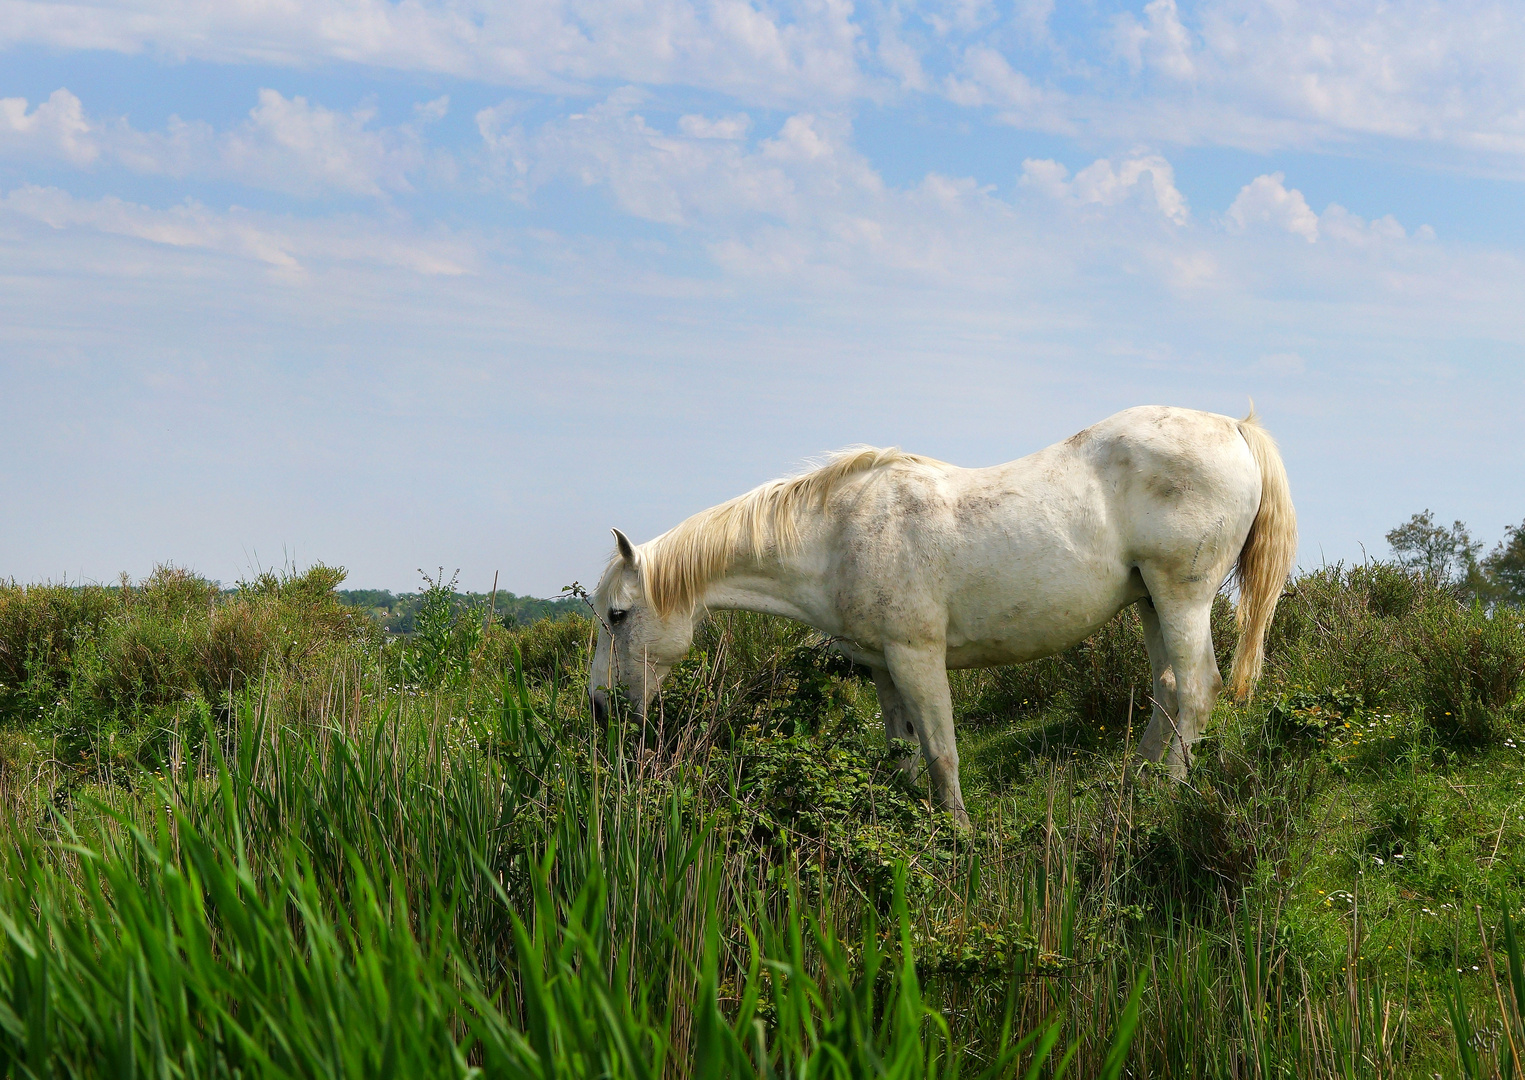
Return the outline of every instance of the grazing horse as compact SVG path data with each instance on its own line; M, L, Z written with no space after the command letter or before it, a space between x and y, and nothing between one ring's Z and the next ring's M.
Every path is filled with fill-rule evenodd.
M1139 750L1181 779L1223 684L1210 635L1210 606L1231 570L1237 573L1239 641L1231 675L1235 696L1246 698L1261 671L1264 637L1296 554L1296 522L1285 470L1274 442L1256 421L1165 406L1125 410L1044 450L1000 466L968 469L894 449L851 448L804 475L773 481L698 514L640 546L615 529L617 548L591 600L600 625L588 686L595 714L606 713L609 687L623 688L643 716L668 671L690 650L697 620L711 609L740 609L790 617L832 636L854 661L872 670L888 737L917 740L938 802L965 826L947 670L1011 664L1051 655L1084 640L1131 603L1139 609L1152 670L1154 709Z

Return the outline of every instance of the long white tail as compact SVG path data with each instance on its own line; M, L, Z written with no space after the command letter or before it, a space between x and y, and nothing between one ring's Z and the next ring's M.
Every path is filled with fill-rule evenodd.
M1237 424L1256 461L1263 482L1260 507L1238 558L1236 569L1240 595L1237 613L1239 640L1232 665L1231 686L1236 699L1246 700L1261 673L1264 656L1264 639L1296 557L1297 541L1296 513L1291 500L1287 474L1273 438L1260 426L1252 406L1251 413Z

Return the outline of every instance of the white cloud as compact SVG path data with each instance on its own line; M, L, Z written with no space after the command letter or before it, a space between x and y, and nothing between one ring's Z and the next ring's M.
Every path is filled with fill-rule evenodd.
M1343 242L1362 246L1409 239L1406 229L1390 214L1368 222L1338 204L1331 203L1319 218L1320 227L1324 235ZM1416 235L1433 236L1433 231L1426 226L1416 231Z
M1311 244L1319 238L1319 218L1311 209L1300 191L1284 187L1285 175L1279 172L1258 177L1243 187L1225 215L1225 220L1231 231L1242 232L1255 225L1269 225L1303 237Z
M575 0L315 0L302 4L206 4L183 0L115 0L111 3L0 0L0 48L28 44L230 62L306 66L340 63L440 74L538 92L591 94L610 84L692 87L729 96L740 104L837 112L860 100L893 101L899 93L936 93L968 107L994 107L1003 122L1045 130L1084 131L1107 137L1256 147L1315 146L1372 136L1454 148L1525 172L1525 23L1510 0L1394 0L1380 5L1294 0L1149 0L1140 13L1110 18L1089 8L1073 8L1062 48L1049 31L1051 0L1026 0L1005 11L985 0L855 5L846 0L656 0L643 4L591 4Z
M1366 246L1410 239L1408 231L1390 214L1369 222L1336 203L1329 204L1322 214L1315 214L1300 191L1285 187L1285 175L1279 172L1258 177L1243 187L1224 216L1224 223L1231 232L1240 233L1257 226L1266 226L1292 233L1314 243L1322 237L1357 246ZM1413 239L1434 239L1434 230L1427 224L1414 231Z
M1226 304L1252 304L1290 279L1331 299L1354 296L1374 311L1396 295L1453 293L1438 244L1425 254L1389 217L1367 222L1332 204L1321 219L1279 174L1255 178L1213 222L1196 223L1167 158L1148 151L1095 160L1074 174L1055 160L1027 160L1018 189L1070 209L1057 214L1031 197L1008 198L974 180L931 173L911 186L888 185L852 143L851 130L843 119L805 112L787 118L773 134L751 139L708 139L712 122L679 121L668 131L645 119L641 92L626 89L583 112L535 126L512 104L478 117L498 163L500 182L532 208L542 190L567 180L601 190L625 214L667 226L683 260L706 259L722 280L767 282L763 290L838 292L920 283L956 307L966 301L957 295L1054 296L1056 291L1219 297ZM1287 247L1275 235L1287 233L1331 242Z
M1066 167L1050 159L1029 159L1024 161L1021 183L1050 197L1080 205L1116 206L1134 197L1151 201L1161 214L1177 225L1185 224L1190 216L1186 198L1175 186L1173 167L1161 156L1154 154L1136 154L1119 160L1099 159L1083 169L1071 181Z
M1379 5L1326 3L1316 0L1211 0L1193 5L1186 21L1173 0L1150 0L1143 21L1128 13L1117 19L1113 34L1117 54L1133 72L1158 73L1167 79L1109 119L1155 137L1256 147L1307 146L1374 136L1455 147L1485 155L1525 156L1525 27L1515 5L1499 0L1460 0L1442 5L1426 0L1397 0ZM1105 127L1102 102L1093 98L1084 105L1091 120ZM1172 82L1190 93L1171 90Z
M659 122L642 115L650 93L627 87L578 112L540 123L513 101L477 114L492 185L524 203L533 217L542 191L565 182L601 190L621 213L674 230L645 241L650 265L704 265L723 282L759 281L785 293L921 286L960 295L1054 296L1056 290L1135 292L1252 297L1278 272L1342 296L1365 288L1378 297L1401 284L1409 293L1451 289L1433 270L1451 257L1439 244L1414 244L1430 231L1408 232L1389 216L1367 221L1332 203L1320 217L1280 173L1252 179L1221 216L1222 229L1195 221L1167 157L1143 150L1094 160L1074 173L1054 160L1026 160L1016 193L1003 194L972 179L931 172L914 184L890 185L854 145L851 125L842 116L812 111L789 114L770 132L753 132L748 114L689 114ZM221 134L204 125L174 125L151 135L94 123L105 156L141 153L139 168L177 175L235 175L287 190L380 194L405 189L430 159L419 127L378 128L369 112L340 112L271 91L263 94L247 122ZM118 200L79 200L60 191L29 186L6 196L6 210L63 229L105 232L163 246L218 252L293 273L336 260L395 265L414 273L479 272L483 243L410 227L383 202L372 217L305 221L187 203L162 210ZM557 261L579 247L602 248L612 266L634 253L625 240L572 224L551 240L513 241ZM1280 231L1314 241L1304 262L1266 236ZM427 119L448 108L441 101L418 110Z
M59 88L29 113L26 98L0 98L0 152L18 152L29 155L58 156L76 165L90 165L100 154L95 127L85 118L81 101L66 89Z
M300 4L209 4L186 0L120 0L108 5L30 0L0 0L0 48L22 44L135 53L146 51L213 61L306 66L333 61L446 74L459 78L558 93L612 81L700 86L764 104L819 99L839 101L861 94L872 80L862 71L858 57L863 31L848 0L803 0L763 6L740 0L655 0L646 4L590 4L569 0L316 0Z
M124 120L104 121L89 118L79 98L62 88L29 113L24 98L0 99L0 154L57 157L82 168L114 161L135 172L168 176L225 179L261 188L308 196L333 192L374 197L413 190L410 177L430 168L449 174L453 165L447 154L427 150L419 126L443 118L448 108L447 96L422 104L414 111L419 123L373 128L374 111L366 108L347 113L328 109L299 96L288 98L271 89L261 89L246 122L220 134L206 123L187 123L174 116L162 132L138 131Z
M1027 108L1040 101L1042 96L1025 75L1013 69L1003 55L989 46L975 45L965 50L961 65L966 77L960 78L950 75L946 82L948 99L958 104L968 106L996 105L1008 108Z
M1065 199L1070 196L1069 169L1062 164L1051 159L1026 159L1023 163L1023 171L1020 178L1022 186L1038 191L1054 199Z
M575 0L316 0L302 4L206 4L183 0L114 0L109 4L39 0L0 0L0 48L26 44L301 67L338 63L435 73L538 92L592 94L611 84L691 87L728 96L743 106L845 112L857 101L893 102L903 94L935 93L966 107L994 108L1000 121L1036 129L1161 142L1225 144L1258 148L1320 146L1373 137L1458 149L1480 160L1444 164L1525 172L1525 25L1510 0L1395 0L1378 6L1298 0L1149 0L1140 13L1111 18L1089 8L1072 8L1061 48L1050 33L1051 0L1026 0L1007 10L982 0L856 5L846 0L654 0L643 5L590 4Z
M421 168L425 155L416 131L410 128L368 129L375 111L362 109L346 114L313 105L300 95L287 99L276 90L262 89L248 122L221 138L216 171L258 186L304 194L332 191L376 197L388 191L410 191L408 174Z
M1063 94L1049 88L1036 86L1026 74L1013 68L1004 55L987 45L977 44L964 49L957 67L958 74L949 74L944 81L944 94L951 102L968 107L992 106L999 122L1041 130L1068 131L1074 127L1064 114L1065 99Z
M951 36L970 33L987 27L997 19L996 5L990 0L941 0L926 5L921 15L939 36Z
M29 185L13 190L0 199L0 214L8 212L60 230L84 230L135 239L162 246L213 252L259 263L289 276L302 274L308 262L357 262L386 266L426 275L459 275L468 272L477 257L471 247L452 237L424 238L374 220L339 219L295 221L235 210L220 214L191 200L162 211L110 196L97 200L80 199L60 189Z
M1191 35L1182 24L1175 0L1151 0L1144 8L1147 25L1142 24L1130 11L1119 15L1114 25L1114 47L1136 73L1148 59L1150 66L1177 80L1188 81L1196 75Z
M752 121L748 114L735 114L712 119L701 115L691 114L679 117L679 128L682 133L690 138L735 140L744 138L750 129Z
M925 91L931 82L922 61L922 56L912 44L905 40L901 32L898 9L891 8L878 30L878 40L875 55L880 64L902 89L910 91Z
M699 117L682 117L677 134L654 129L637 110L642 94L624 89L586 111L541 125L529 133L512 122L518 111L511 105L478 113L478 125L502 176L522 199L552 182L570 177L586 185L604 185L623 212L648 220L675 225L696 224L758 214L792 222L809 216L815 208L841 200L848 191L874 191L881 185L878 176L850 145L850 130L843 121L811 114L789 116L776 134L751 147L738 137L744 129L739 119L712 121Z
M414 108L415 116L423 123L434 123L440 121L448 114L450 99L448 93L429 101L416 104Z

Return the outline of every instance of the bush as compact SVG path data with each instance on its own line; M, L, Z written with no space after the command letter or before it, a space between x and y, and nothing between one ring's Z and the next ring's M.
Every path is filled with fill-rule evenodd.
M159 761L172 731L183 739L189 725L199 731L214 712L226 713L226 699L272 671L293 677L283 683L296 694L323 693L321 678L358 645L367 649L380 643L380 632L372 620L339 603L333 592L345 571L319 564L302 573L266 574L230 593L184 569L163 565L136 587L124 581L120 588L0 585L0 717L14 724L47 726L59 740L59 753L68 761L122 757ZM292 700L293 714L300 714L305 706Z
M1410 634L1411 648L1417 662L1419 703L1426 719L1442 738L1465 743L1484 743L1496 740L1516 714L1525 673L1525 620L1517 610L1501 607L1487 613L1478 603L1466 608L1453 604L1432 606L1420 614Z
M1372 563L1347 569L1336 564L1303 576L1290 586L1280 606L1268 640L1267 678L1274 693L1342 691L1371 707L1420 715L1447 742L1479 744L1498 738L1512 719L1525 675L1525 634L1518 611L1501 606L1487 612L1480 604L1464 605L1451 588L1392 564Z
M1414 606L1438 602L1454 604L1454 600L1423 579L1396 568L1376 564L1348 569L1339 564L1304 574L1289 586L1279 605L1267 638L1265 680L1272 695L1293 686L1344 687L1373 706L1409 707L1414 663L1402 625Z
M751 839L773 850L776 861L798 863L807 881L824 890L829 878L843 871L885 911L893 891L895 861L909 849L919 851L924 872L952 861L955 839L946 817L933 811L919 795L907 787L895 765L904 747L886 747L880 733L857 729L841 740L803 734L771 735L752 730L732 747L739 773L737 813L751 824ZM935 875L914 878L917 889L930 887Z
M81 644L93 640L107 621L121 609L121 590L92 586L72 587L60 585L19 586L14 583L0 583L0 718L35 717L37 708L67 686Z
M488 627L472 660L473 666L485 665L489 671L502 671L513 667L516 649L522 658L524 674L535 682L546 683L558 681L564 686L584 686L587 678L588 649L593 629L591 619L581 614L568 613L555 618L543 619L525 626L506 626L497 620Z

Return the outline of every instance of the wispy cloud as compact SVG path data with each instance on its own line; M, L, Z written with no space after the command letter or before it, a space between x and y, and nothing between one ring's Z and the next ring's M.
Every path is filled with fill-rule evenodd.
M429 72L540 91L565 92L615 80L657 85L692 85L731 93L752 102L785 102L823 96L839 101L860 95L871 81L858 61L863 32L851 5L840 0L761 7L739 0L704 3L668 0L634 6L561 2L469 2L465 0L317 0L299 5L202 4L184 0L119 0L109 5L8 0L0 4L0 47L31 42L65 49L100 49L134 53L146 50L212 61L298 65L338 61L409 71Z
M959 106L992 110L1002 121L1037 129L1234 146L1313 146L1376 136L1516 161L1525 155L1525 24L1504 0L1466 0L1444 5L1406 0L1375 6L1296 0L1155 0L1113 16L1034 1L1006 10L981 2L852 5L838 0L757 5L740 0L669 0L636 6L479 0L322 0L297 6L193 4L185 0L120 0L106 5L0 0L0 46L34 43L65 49L101 49L228 62L295 65L338 63L435 73L538 92L597 94L611 84L688 87L724 94L747 106L838 109L906 94L936 94Z
M172 248L192 249L234 256L292 275L301 275L305 262L358 262L392 267L420 274L453 276L467 273L478 257L471 244L449 236L428 237L372 218L282 219L235 209L220 214L192 200L160 210L108 196L100 199L80 199L55 187L23 186L0 197L0 211L28 218L58 230L85 230L135 239Z
M343 113L318 105L301 96L286 97L272 89L259 89L257 103L242 123L220 133L203 122L188 123L174 117L163 131L137 131L125 119L105 120L89 116L79 98L63 87L32 109L24 98L0 99L0 157L52 157L85 169L114 163L139 174L229 180L246 185L301 196L332 194L378 197L412 190L412 179L423 172L446 178L454 174L454 161L446 151L428 149L423 139L423 127L442 118L449 106L446 96L419 104L414 123L379 128L372 125L376 112L366 108Z

